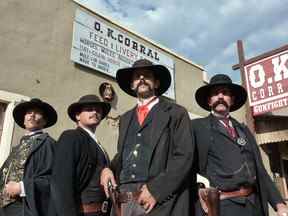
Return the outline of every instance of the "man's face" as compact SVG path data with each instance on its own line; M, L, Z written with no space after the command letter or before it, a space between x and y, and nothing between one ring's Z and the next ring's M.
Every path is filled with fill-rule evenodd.
M100 123L102 119L103 111L101 107L99 106L91 105L92 106L84 106L78 114L76 114L76 119L80 125L85 127L92 128L96 128Z
M139 98L148 98L155 95L155 89L159 88L159 80L156 80L152 71L145 69L138 69L140 70L136 70L133 74L131 82L131 89L134 90Z
M44 128L45 124L46 126L46 121L43 114L43 111L37 108L30 108L26 113L24 117L24 125L26 130L31 131L32 131Z
M231 106L233 105L234 101L234 97L231 92L227 87L223 86L220 86L213 89L212 90L209 97L208 102L209 105L213 111L219 114L224 115L228 114Z

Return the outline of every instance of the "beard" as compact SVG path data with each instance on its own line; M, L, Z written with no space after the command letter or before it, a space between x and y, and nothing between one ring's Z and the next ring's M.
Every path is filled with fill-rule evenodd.
M136 85L135 91L138 97L141 98L145 99L148 98L152 96L154 96L154 91L151 86L147 83L146 84L145 80L141 80L137 86ZM148 89L145 91L143 91L139 92L139 89L141 85L145 85Z

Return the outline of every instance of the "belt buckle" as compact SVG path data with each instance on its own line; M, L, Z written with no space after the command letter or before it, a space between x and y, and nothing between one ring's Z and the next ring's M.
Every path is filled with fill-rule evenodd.
M102 203L101 210L102 213L107 213L109 204L108 205L108 201L105 201Z
M131 192L127 192L127 201L133 201L133 193Z

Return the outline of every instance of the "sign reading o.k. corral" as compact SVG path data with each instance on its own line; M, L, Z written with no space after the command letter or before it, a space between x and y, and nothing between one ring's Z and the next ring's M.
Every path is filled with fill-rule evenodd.
M175 100L174 79L174 62L172 58L167 55L164 51L155 48L152 44L147 42L144 44L140 38L124 30L125 29L116 28L116 26L109 22L92 15L82 10L78 9L77 8L74 20L73 31L73 37L71 53L71 60L75 62L107 75L114 77L116 76L116 71L120 68L130 67L136 60L145 58L151 61L155 64L160 64L166 66L171 74L172 80L170 88L163 95Z
M262 59L258 61L245 66L245 76L250 106L254 107L253 108L253 115L257 115L288 106L288 49L275 55Z

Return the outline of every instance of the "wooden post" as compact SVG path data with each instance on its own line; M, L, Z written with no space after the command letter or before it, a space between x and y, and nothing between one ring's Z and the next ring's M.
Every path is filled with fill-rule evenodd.
M241 80L242 84L245 88L247 91L247 88L245 80L245 72L244 68L245 64L245 58L243 44L242 40L238 40L237 43L238 54L239 62L239 67L241 74ZM247 125L253 134L255 131L254 118L252 114L252 110L248 103L246 103L245 106L245 117Z

